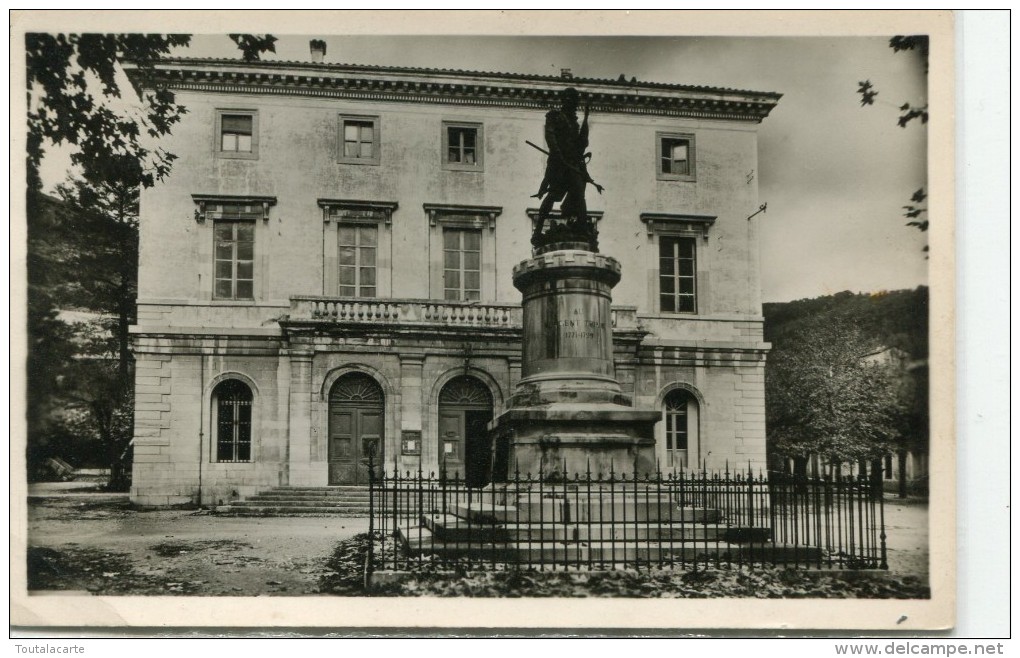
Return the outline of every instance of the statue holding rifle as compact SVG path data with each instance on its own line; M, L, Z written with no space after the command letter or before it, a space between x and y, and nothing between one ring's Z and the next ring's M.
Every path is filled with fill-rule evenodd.
M590 106L585 106L583 122L578 126L577 111L580 95L574 88L566 88L561 94L561 107L546 113L545 134L548 152L529 142L533 146L546 153L548 157L544 177L538 193L534 196L542 199L531 242L536 245L543 241L542 230L554 203L561 202L560 208L561 214L567 221L567 225L572 232L591 238L594 232L589 226L585 194L587 184L592 183L601 195L604 188L596 183L587 172L587 163L592 155L586 152L588 145L588 120Z

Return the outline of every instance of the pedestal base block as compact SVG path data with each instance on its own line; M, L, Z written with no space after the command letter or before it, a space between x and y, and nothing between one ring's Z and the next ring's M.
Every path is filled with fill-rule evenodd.
M652 474L656 471L653 427L662 415L656 410L642 410L607 404L558 404L540 408L513 408L496 418L489 426L495 439L496 461L494 465L494 478L513 477L515 472L549 479L583 477L589 472L594 479L600 474L607 478L611 472L619 476L625 473Z

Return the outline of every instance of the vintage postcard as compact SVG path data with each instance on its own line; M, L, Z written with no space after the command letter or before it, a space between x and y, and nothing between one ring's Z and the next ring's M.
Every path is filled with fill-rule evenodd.
M952 12L181 12L23 12L12 17L12 216L14 265L26 274L11 295L29 330L20 342L28 367L11 397L28 422L11 435L13 627L123 628L552 629L582 635L608 629L947 629L955 620L953 21Z

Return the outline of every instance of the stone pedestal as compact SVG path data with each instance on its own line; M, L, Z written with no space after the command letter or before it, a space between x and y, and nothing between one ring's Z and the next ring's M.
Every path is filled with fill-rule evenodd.
M584 244L562 243L542 247L535 256L518 264L513 270L514 284L523 296L523 335L522 376L512 397L509 409L490 424L494 445L494 478L519 472L553 478L587 473L650 473L655 470L653 426L662 415L656 410L634 410L615 377L612 338L611 289L620 281L620 265L615 259L586 249Z

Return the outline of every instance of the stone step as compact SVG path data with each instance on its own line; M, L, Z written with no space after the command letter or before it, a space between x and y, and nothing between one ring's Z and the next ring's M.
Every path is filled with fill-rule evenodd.
M335 486L312 487L289 486L277 487L271 491L288 492L321 492L325 493L360 492L369 493L369 487L365 485L333 485Z
M821 559L822 553L820 548L779 544L739 544L719 541L705 544L690 542L672 545L631 543L627 544L597 542L587 545L587 556L591 561L600 562L638 561L643 562L658 562L678 559L686 561L702 558L718 559L733 562L765 562L776 563L816 561Z
M437 538L425 527L415 528L400 528L398 534L410 556L434 555L442 559L470 558L482 561L537 564L541 562L582 565L608 563L635 562L658 563L676 561L690 562L696 559L716 559L734 562L747 562L800 563L820 560L822 556L821 548L776 544L741 544L719 541L710 543L684 542L672 545L639 541L623 544L616 542L576 542L548 541L524 543L518 542L469 542L443 541Z
M329 507L293 506L254 506L248 507L231 504L222 514L230 516L343 516L362 517L367 515L367 510L356 508L336 506Z
M455 515L427 515L423 520L425 525L440 541L465 542L556 541L603 541L636 540L673 542L696 541L757 542L771 542L771 534L768 528L757 528L709 524L676 523L651 525L567 523L558 522L544 523L527 523L479 524L456 516Z
M325 501L336 500L347 500L369 502L369 494L324 495L312 494L296 494L288 493L271 492L253 495L246 500L321 500Z
M490 560L509 563L522 562L560 561L574 563L584 560L584 547L578 544L552 541L527 544L499 542L489 543L457 542L444 542L434 538L427 528L416 528L411 531L401 529L399 537L411 557L419 555L435 555L443 559L469 557L481 560Z
M231 503L232 506L247 507L272 507L279 506L302 507L347 507L367 510L369 507L367 500L363 503L356 501L310 500L282 500L276 501L254 500L245 500Z
M369 489L365 486L331 486L329 487L279 487L259 493L244 500L232 503L223 514L237 516L367 516L369 508Z
M567 521L583 523L604 523L623 524L627 522L686 523L718 523L723 515L719 509L677 507L663 501L617 498L611 498L606 500L592 500L579 504L567 499L554 499L518 500L512 505L501 505L478 501L453 503L449 507L454 515L476 523L562 522Z
M272 489L259 493L266 494L286 494L289 496L368 496L368 490L352 489L322 489L318 490L310 489Z

